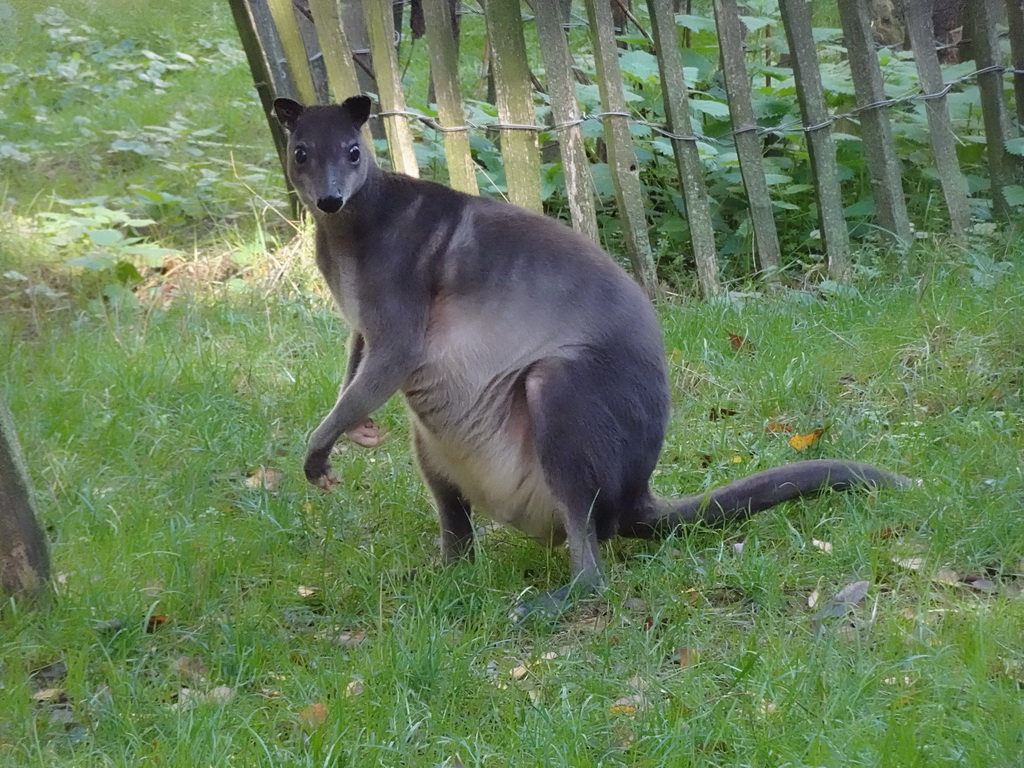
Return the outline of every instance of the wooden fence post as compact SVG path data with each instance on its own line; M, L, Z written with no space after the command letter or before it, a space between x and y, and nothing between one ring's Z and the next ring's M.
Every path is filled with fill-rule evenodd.
M273 104L276 90L271 70L271 65L265 53L270 46L262 42L252 6L244 0L229 0L236 28L246 56L254 82L285 177L287 186L286 157L287 138L280 123L273 114ZM290 189L293 211L297 211L297 200Z
M1011 47L1011 59L1015 70L1014 77L1015 108L1018 127L1024 127L1024 0L1006 0L1006 10L1009 27L1009 36Z
M738 11L737 0L715 0L714 5L722 66L738 158L749 207L757 253L761 270L767 273L770 282L778 283L781 250L763 163L759 131L753 109L745 59L745 38Z
M1011 129L1003 91L1003 71L999 68L978 74L978 79L986 138L988 163L994 214L1004 220L1010 217L1012 210L1005 197L1005 187L1014 183L1016 162L1005 149L1005 144L1011 137ZM975 0L969 7L973 9L974 49L978 68L999 67L1003 64L996 25L996 10L995 0Z
M909 247L912 235L902 184L901 165L895 149L887 106L870 106L885 100L884 85L870 26L871 20L866 5L860 0L839 0L838 4L843 26L847 51L858 104L862 131L862 144L867 162L878 221L889 239L902 248Z
M323 55L331 94L334 100L339 102L348 97L361 93L354 63L350 52L350 48L340 15L340 9L337 0L309 0L310 10L313 17L320 49Z
M457 50L448 0L424 0L424 16L430 52L432 80L437 101L441 127L454 128L467 124L459 87ZM471 194L478 194L475 163L471 157L468 130L450 130L442 132L450 182L453 188Z
M645 201L639 176L639 168L629 128L630 115L626 107L611 9L607 0L586 0L596 67L603 108L607 115L603 118L609 160L627 248L636 278L652 300L660 299L661 293L648 234L645 210Z
M565 176L565 192L573 228L596 243L600 242L597 226L597 211L594 205L593 181L583 140L583 131L580 126L580 105L575 94L575 79L572 75L572 58L563 26L563 9L551 2L534 2L538 40L544 60L545 81L551 100L551 112L555 122L555 132L558 136L558 151L562 159L562 171Z
M501 152L504 160L509 199L516 205L538 212L543 211L540 181L540 165L537 147L537 130L531 129L536 123L529 67L524 37L520 0L485 0L484 7L488 37L493 55L491 61L499 119L505 127L501 129Z
M846 280L851 276L849 235L844 215L835 146L830 117L825 104L815 43L813 37L810 0L778 0L792 60L793 68L815 182L821 232L827 256L829 277L836 280Z
M337 0L309 0L319 44L323 56L331 95L334 101L340 103L344 99L362 92L347 36L340 14L340 8ZM366 145L370 152L376 154L370 127L368 123L362 128Z
M267 0L231 0L231 2L240 2L246 7L256 31L257 38L262 49L264 59L268 68L274 96L289 94L294 97L298 92L293 80L270 7Z
M600 241L590 171L579 120L581 115L576 96L571 55L563 26L563 10L549 0L541 0L534 3L536 27L545 67L545 81L548 89L566 184L566 192L573 228L596 243Z
M11 416L4 403L0 400L0 596L37 598L42 593L49 577L49 562L46 539L33 510L27 477Z
M308 60L308 56L294 12L292 0L267 0L288 65L292 81L296 89L296 97L305 104L312 105L317 103L316 91Z
M388 114L405 112L406 108L394 45L395 31L391 3L384 3L379 0L363 0L363 8L375 70L383 121L385 126L392 168L397 172L417 178L419 173L412 145L412 136L407 117L403 114Z
M925 105L929 128L929 135L953 234L959 237L965 233L970 224L970 214L967 198L967 186L956 155L955 138L946 103L946 90L935 47L934 31L931 13L932 0L906 0L907 29L915 59L921 89L926 98Z
M715 237L703 167L695 139L671 138L679 177L682 185L692 245L702 294L707 298L721 292ZM688 105L688 97L672 0L648 0L648 4L660 73L669 130L675 135L694 136Z

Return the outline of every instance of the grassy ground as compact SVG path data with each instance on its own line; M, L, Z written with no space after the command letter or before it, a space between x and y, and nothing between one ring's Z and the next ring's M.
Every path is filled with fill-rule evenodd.
M1024 613L1018 582L1024 550L1020 525L1021 396L1024 274L1016 267L987 278L971 266L946 264L921 279L862 285L859 295L823 298L801 293L736 305L666 307L663 316L674 381L675 419L656 482L664 494L679 494L797 458L784 433L765 433L771 421L828 432L807 453L869 460L926 479L923 489L866 496L835 495L786 507L726 532L690 531L662 544L606 547L613 588L563 622L514 628L505 615L522 588L549 589L567 579L565 553L548 553L511 532L484 532L480 562L444 572L434 566L436 523L411 461L401 406L391 402L381 417L392 437L376 451L349 448L338 458L344 489L327 497L304 484L300 470L304 434L331 401L340 374L342 329L323 297L304 288L308 271L295 267L288 280L182 295L164 307L34 310L27 298L1 316L2 381L19 426L53 548L56 596L47 612L7 612L0 641L0 765L299 765L663 765L1015 765L1021 753ZM841 589L863 579L871 586L849 616L813 619ZM726 332L745 335L754 351L734 351ZM53 681L32 671L66 664Z
M130 3L64 2L71 23L20 4L0 8L20 47L3 49L1 166L6 203L0 217L0 389L14 412L52 547L55 593L47 609L30 614L8 605L0 614L0 766L471 766L1016 766L1024 752L1024 537L1020 525L1024 444L1024 274L1021 245L980 238L965 245L921 241L905 267L881 262L861 267L856 290L801 291L718 304L670 304L661 309L673 383L674 419L655 482L660 492L676 496L806 456L837 456L873 462L926 480L910 492L829 497L787 506L725 531L691 530L660 543L616 543L604 548L612 588L559 622L512 626L506 614L521 591L553 589L568 578L565 552L548 552L510 531L481 530L479 561L445 572L435 565L437 523L411 460L402 406L394 401L379 415L391 438L372 452L345 446L335 462L344 484L329 497L306 485L300 471L305 435L332 402L343 366L343 330L300 247L266 249L267 239L290 239L290 227L266 234L280 191L275 162L237 50L225 9L171 2L158 35ZM166 87L109 91L117 68L155 61L177 62L176 51L209 61L160 72ZM85 51L82 19L118 50ZM822 439L799 455L787 440L824 427ZM166 245L216 258L157 257ZM58 68L107 66L95 77ZM228 147L249 169L230 167ZM134 225L105 212L130 211Z

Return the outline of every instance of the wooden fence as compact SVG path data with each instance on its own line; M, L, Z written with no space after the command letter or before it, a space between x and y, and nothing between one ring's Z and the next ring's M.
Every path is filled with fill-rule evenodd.
M626 247L636 277L653 299L659 295L643 188L630 127L640 121L627 109L614 16L626 14L642 30L658 64L667 121L652 128L672 142L701 292L708 297L721 291L718 251L698 142L710 140L693 131L675 0L647 0L645 18L638 21L621 0L554 0L483 0L471 10L484 15L498 122L488 127L499 132L509 200L528 209L542 210L538 133L552 130L557 137L572 225L596 242L598 231L590 166L581 128L585 120L599 118ZM413 4L413 25L420 24L427 40L437 116L432 118L406 108L395 44L403 3L390 0L231 0L236 23L280 153L284 140L270 112L277 94L312 103L338 100L363 90L375 90L392 169L418 176L411 124L417 121L441 133L452 187L477 194L477 169L469 148L471 135L458 64L458 11L463 8L452 0L421 0ZM851 272L850 244L833 132L837 121L859 123L878 228L899 249L913 237L889 117L891 107L916 98L925 101L932 153L952 234L962 235L970 224L967 183L960 167L946 99L953 85L943 81L932 25L932 0L905 0L907 34L918 73L919 90L896 99L886 97L866 0L837 0L857 106L843 115L830 114L825 103L809 0L778 0L813 174L819 227L830 278L844 281ZM972 0L968 5L983 116L994 214L1006 218L1013 211L1004 191L1018 183L1018 158L1006 148L1018 129L1007 108L1003 75L1014 73L1017 93L1024 93L1024 1ZM763 158L765 127L756 123L748 72L747 35L738 0L709 0L733 128L727 140L734 142L748 204L757 263L767 280L777 280L782 254ZM584 115L576 97L576 71L566 35L567 22L584 14L602 107L598 115ZM552 124L537 125L534 90L542 85L550 97ZM1013 67L1004 64L998 31L1003 20L1008 21ZM528 51L524 27L533 23L538 51ZM530 56L543 64L543 83L530 71ZM1020 98L1014 120L1024 112Z

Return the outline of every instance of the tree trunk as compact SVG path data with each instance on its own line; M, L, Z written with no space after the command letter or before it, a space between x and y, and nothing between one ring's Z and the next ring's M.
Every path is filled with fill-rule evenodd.
M0 400L0 594L4 597L38 597L44 589L49 576L49 561L45 537L35 517L21 453L13 427L13 421L4 403Z

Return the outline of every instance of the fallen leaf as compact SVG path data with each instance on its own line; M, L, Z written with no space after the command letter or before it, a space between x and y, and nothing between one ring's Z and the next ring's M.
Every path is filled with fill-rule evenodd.
M181 710L187 710L204 703L210 703L222 706L228 704L234 697L234 690L227 686L219 686L207 692L183 687L176 694L173 708Z
M744 540L739 540L741 541L733 542L732 547L733 551L737 554L742 554L744 547Z
M228 704L234 697L234 690L228 686L221 685L214 688L205 696L205 700L222 706Z
M738 411L732 409L721 407L715 407L710 410L708 417L710 421L716 421L723 418L737 415Z
M346 696L352 697L357 696L363 693L365 689L365 681L361 678L355 677L346 685Z
M201 697L200 693L189 688L181 688L174 697L173 709L189 709L196 705Z
M113 618L115 619L99 620L95 620L92 625L94 630L98 632L109 632L113 633L121 630L123 626L123 622L119 619Z
M630 597L623 601L623 608L632 611L639 612L648 610L647 604L642 599L635 597Z
M732 347L736 350L751 353L755 350L754 344L744 337L733 333L727 333Z
M62 661L57 661L43 666L36 669L31 672L31 676L37 683L54 682L61 680L67 676L67 665Z
M323 702L317 702L300 711L298 717L300 726L308 730L314 730L323 724L327 720L329 712L328 708Z
M945 568L939 568L932 577L934 581L944 584L954 586L958 586L963 583L959 574L951 569Z
M758 707L758 711L760 715L765 716L771 715L777 711L777 705L767 699L761 698Z
M790 433L794 432L794 428L787 424L776 421L772 421L767 424L764 431L768 434L783 433Z
M152 633L159 629L168 623L169 619L167 615L161 614L152 614L147 618L146 631L148 633Z
M284 476L284 473L276 469L260 466L249 472L245 481L246 486L252 488L262 488L268 491L273 491L277 488Z
M173 665L173 669L176 675L196 682L205 680L208 674L208 669L203 660L197 657L181 656L174 660Z
M47 713L52 724L63 726L66 731L69 731L76 727L83 727L75 721L73 707L68 703L63 703L48 707Z
M31 698L34 702L41 703L59 703L66 700L66 695L64 690L60 688L45 688L32 693Z
M620 698L616 698L607 711L613 715L631 715L647 706L647 697L642 693L634 693L630 695Z
M925 562L924 557L920 556L900 557L894 556L892 560L895 564L913 571L917 571L921 569Z
M898 530L891 527L885 527L872 533L872 538L878 540L887 540L895 538L899 538L901 534Z
M989 579L979 574L972 574L967 576L963 577L963 583L975 590L986 592L992 592L996 591L997 587L995 583Z
M520 664L515 667L511 670L509 674L513 679L518 680L524 679L529 672L528 667L524 664Z
M681 646L676 649L673 659L680 667L685 668L696 664L699 660L700 653L695 649L683 646Z
M818 428L807 434L794 434L788 441L789 445L798 451L802 451L816 443L825 432L825 428Z
M485 675L487 679L491 684L500 689L507 689L508 685L504 681L499 669L499 665L497 661L492 660L487 663L485 670Z
M636 736L632 729L622 723L618 723L613 726L613 731L619 743L619 748L623 750L631 749L636 740Z
M866 597L870 586L870 581L858 581L847 586L834 596L813 619L816 621L829 618L837 618L843 616L849 612Z
M638 675L635 675L627 680L627 685L641 692L648 690L651 686L651 681Z
M317 595L320 591L318 587L312 586L298 585L297 590L299 596L305 599L311 598Z
M833 550L831 543L814 539L812 539L812 544L819 549L827 554L831 554Z
M908 676L903 676L902 678L892 677L883 679L883 683L887 685L897 685L902 684L906 686L914 686L914 680Z
M814 608L817 604L820 598L820 591L816 589L807 597L807 604L808 608Z
M352 649L362 644L366 638L365 632L357 631L345 631L339 633L334 639L334 643L344 649Z

